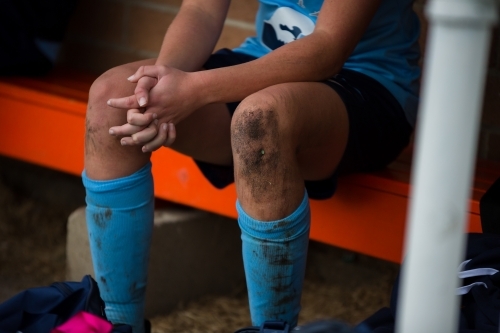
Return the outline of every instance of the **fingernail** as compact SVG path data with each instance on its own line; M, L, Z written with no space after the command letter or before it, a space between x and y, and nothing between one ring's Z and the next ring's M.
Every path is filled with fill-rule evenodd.
M165 130L163 131L167 130L167 124L162 124L162 130Z
M143 146L142 149L143 152L147 152L147 150L146 146Z
M157 118L157 114L155 113L154 112L152 116L154 120L155 119Z
M126 141L123 141L122 139L121 144L123 146L127 145Z
M107 105L111 105L111 100L108 100L107 103Z
M114 135L115 134L114 130L110 129L109 128L109 133L110 135Z
M158 123L158 119L155 119L154 122L155 125L159 124Z
M143 96L141 99L140 97L139 104L140 106L144 106L146 104L146 100Z
M126 79L129 80L129 81L133 79L134 77L134 75L131 76Z

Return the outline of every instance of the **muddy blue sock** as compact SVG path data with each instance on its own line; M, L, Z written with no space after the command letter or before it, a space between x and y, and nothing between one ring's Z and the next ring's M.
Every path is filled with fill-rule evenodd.
M154 207L153 182L151 171L151 165L149 162L144 168L129 176L113 180L99 181L89 179L84 171L82 175L83 183L86 189L86 200L87 204L86 217L91 251L95 273L95 278L98 283L101 295L106 305L105 311L109 320L114 323L122 323L132 325L134 333L143 333L144 307L144 301L153 221Z
M306 193L298 209L285 219L268 222L257 221L246 214L237 201L238 222L242 232L242 240L243 258L249 298L251 316L253 325L260 325L267 320L284 320L292 327L296 326L300 309L300 302L305 270L309 236L310 216L309 203Z

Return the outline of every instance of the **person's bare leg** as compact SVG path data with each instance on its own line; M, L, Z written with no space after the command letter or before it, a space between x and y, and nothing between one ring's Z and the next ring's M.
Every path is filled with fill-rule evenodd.
M332 175L341 158L346 145L348 133L348 117L342 101L332 89L321 83L289 83L271 87L250 96L241 103L232 120L231 135L238 200L239 224L242 230L243 254L253 325L260 325L266 320L284 320L294 327L297 323L307 250L310 219L308 199L304 189L304 179L313 180L326 179Z
M304 187L304 179L313 180L325 179L332 175L344 152L348 134L348 119L344 104L334 90L321 83L289 83L271 87L248 97L239 106L232 120L232 141L238 198L243 208L251 215L263 221L280 219L290 214L302 199Z
M109 134L109 127L126 124L126 111L109 107L106 103L108 99L132 95L135 85L125 80L141 65L150 64L154 61L144 61L115 68L102 75L91 87L86 122L85 170L82 176L87 195L87 205L86 216L95 274L102 297L106 304L106 313L111 322L131 324L135 333L143 333L144 298L147 279L147 269L154 211L153 181L150 169L150 153L142 153L141 146L122 146L119 138ZM205 161L220 164L230 164L232 157L230 146L230 118L226 105L213 105L205 109L196 111L177 125L177 138L172 148Z
M150 153L143 153L140 146L121 146L119 137L109 135L109 127L126 124L126 111L110 107L106 103L108 99L132 95L135 85L125 79L136 71L140 65L153 65L155 60L146 60L117 67L105 73L95 81L90 90L88 107L86 117L85 164L85 169L88 176L94 179L112 179L129 175L138 170L149 161ZM229 132L230 118L226 105L216 104L194 112L182 122L176 126L177 138L173 145L172 149L204 161L229 166L232 162Z

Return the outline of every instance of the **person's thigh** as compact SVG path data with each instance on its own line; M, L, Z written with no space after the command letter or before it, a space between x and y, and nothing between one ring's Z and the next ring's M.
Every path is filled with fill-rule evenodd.
M150 153L143 153L140 146L121 146L120 138L109 135L109 127L126 124L126 110L110 108L106 103L108 99L132 95L136 86L125 79L132 75L141 65L154 65L154 59L149 59L120 66L112 69L103 74L95 81L90 90L86 124L86 143L85 166L87 174L93 179L110 179L128 175L140 169L150 158ZM171 148L200 160L219 165L230 165L232 161L229 130L230 126L230 115L225 104L215 104L196 111L176 126L177 138Z

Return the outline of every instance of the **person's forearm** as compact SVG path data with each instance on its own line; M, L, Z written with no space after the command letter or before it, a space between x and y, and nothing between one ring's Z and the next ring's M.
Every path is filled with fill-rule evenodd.
M199 70L213 51L222 30L229 3L227 0L211 2L204 0L201 5L195 1L185 1L165 35L156 65L165 65L189 72Z
M284 45L261 58L241 65L212 70L199 73L193 73L196 78L197 84L203 85L203 90L199 92L197 97L203 102L211 103L239 101L253 93L276 84L292 82L312 82L326 79L339 72L343 65L358 43L376 12L382 0L325 0L323 4L313 33L290 43Z
M290 82L312 82L326 79L337 73L341 68L348 54L340 54L330 42L327 34L316 33L283 46L261 58L244 64L196 73L200 82L204 86L201 98L210 103L239 101L253 93L273 85Z

